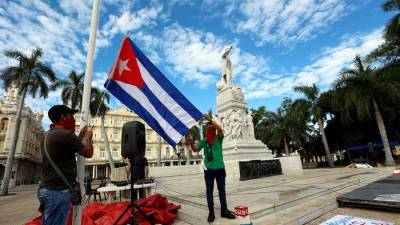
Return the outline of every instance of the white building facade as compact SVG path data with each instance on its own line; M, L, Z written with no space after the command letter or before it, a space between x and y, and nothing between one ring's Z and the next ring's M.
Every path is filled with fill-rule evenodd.
M12 170L9 185L9 187L15 187L16 185L37 183L40 178L41 172L42 157L41 152L41 146L44 136L44 131L42 127L43 112L34 113L27 107L23 108L20 126ZM7 159L11 145L11 137L14 126L19 98L18 89L14 88L4 91L4 95L0 101L0 182L3 178Z
M197 154L192 154L188 147L183 144L177 147L178 151L168 144L149 126L137 115L124 106L122 106L106 113L104 120L104 124L108 139L111 153L114 163L117 167L126 163L128 160L121 157L121 137L122 127L126 122L133 121L139 121L145 124L146 134L146 144L145 157L148 159L150 168L158 165L158 152L161 151L160 166L173 166L193 164L200 164L201 160L201 156ZM93 127L93 141L94 153L92 158L86 160L86 174L91 175L93 179L107 179L110 175L110 169L107 154L101 129L101 117L96 117L89 120L89 125ZM80 115L78 112L75 116L76 120L76 133L79 133ZM179 161L178 158L178 152L179 156Z

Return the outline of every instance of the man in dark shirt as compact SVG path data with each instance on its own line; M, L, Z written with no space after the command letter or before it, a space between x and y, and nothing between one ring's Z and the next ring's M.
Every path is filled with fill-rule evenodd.
M93 154L92 137L92 131L86 127L81 130L79 136L75 136L75 120L73 116L77 111L70 108L64 105L55 105L48 111L48 115L53 124L51 124L50 129L47 134L46 146L48 154L61 171L72 187L76 181L77 171L75 154L77 153L87 158L91 158ZM43 154L42 179L37 195L42 208L42 225L61 225L66 224L69 207L71 203L71 193L67 186L49 162L45 154Z
M136 184L140 181L148 178L148 170L149 172L148 163L148 159L143 156L137 156L139 157L135 157L135 160L136 164L133 169L133 173L132 177L134 184ZM137 192L139 192L139 199L144 198L144 192L143 188L138 188L140 189L134 189L133 196L136 201L137 197ZM131 165L129 165L129 174L131 170L130 169Z

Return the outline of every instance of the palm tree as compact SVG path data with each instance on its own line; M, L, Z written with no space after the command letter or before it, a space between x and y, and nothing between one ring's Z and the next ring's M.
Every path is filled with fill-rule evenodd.
M400 38L398 36L400 33L400 13L398 12L396 15L391 18L385 29L385 38L388 39L396 39ZM400 10L400 1L398 0L387 0L382 6L382 7L385 12L394 11L398 11Z
M39 97L47 98L49 90L46 78L51 82L55 82L57 79L55 74L51 68L41 60L43 54L41 49L34 49L29 57L21 52L16 50L4 51L4 56L18 60L18 66L10 66L4 69L0 74L0 78L3 82L4 88L7 89L15 85L19 89L21 98L18 105L14 127L12 130L11 143L10 150L8 156L4 175L1 187L1 195L5 195L8 194L8 188L11 172L19 131L21 119L21 115L26 95L30 94L34 99L39 93Z
M310 113L310 115L312 115L314 122L315 120L318 124L319 130L321 135L324 147L328 161L330 167L334 167L334 163L332 158L331 155L329 147L324 128L323 121L322 111L319 105L320 90L316 86L314 83L312 86L300 86L294 87L294 91L300 93L304 94L306 98L304 99L300 99L300 101L304 101L308 105Z
M54 83L51 87L52 90L55 90L59 88L63 88L61 94L62 100L64 104L69 105L74 109L79 108L81 108L81 106L83 91L84 84L83 83L84 76L84 72L80 73L79 74L74 71L71 71L68 77L68 80L60 80Z
M307 121L308 115L305 104L303 102L299 102L293 103L290 98L285 98L282 103L280 107L274 112L267 111L265 115L265 121L263 122L266 126L266 140L268 140L267 144L275 148L283 148L287 156L290 152L289 147L289 143L297 147L300 147L310 129L307 125Z
M369 66L364 66L360 56L356 56L354 60L355 69L347 69L342 72L339 78L335 81L334 86L342 103L342 106L345 112L343 115L348 117L350 110L355 108L358 117L360 118L370 117L373 110L384 148L385 156L385 165L394 165L394 162L390 148L385 126L383 118L380 109L382 105L378 97L385 96L389 98L395 99L400 97L400 83L393 79L393 73L387 71L387 67L383 67L374 69Z
M264 144L267 144L268 140L267 138L266 140L266 133L267 133L265 121L267 112L265 106L261 106L257 109L250 109L250 110L252 117L252 121L254 125L254 131L255 137L257 140L261 140Z
M384 34L385 42L379 46L376 50L372 51L367 57L367 62L371 62L377 59L383 58L389 61L398 59L400 55L400 11L399 13L400 7L400 0L388 0L381 6L385 12L393 11L397 11L397 14L394 15L386 26Z
M101 124L101 129L104 140L105 149L106 149L111 170L115 170L115 167L111 153L108 139L104 124L104 118L106 114L110 109L107 105L109 102L110 97L108 93L104 91L99 90L96 88L92 88L91 94L90 105L90 113L92 118L97 117L95 116L100 116Z

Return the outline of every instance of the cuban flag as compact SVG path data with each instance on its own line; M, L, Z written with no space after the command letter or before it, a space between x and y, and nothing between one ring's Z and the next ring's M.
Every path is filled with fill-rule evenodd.
M175 148L177 144L193 125L202 118L202 113L190 102L182 94L153 64L133 42L126 36L122 43L118 56L104 85L106 89L120 101L139 116L168 143Z

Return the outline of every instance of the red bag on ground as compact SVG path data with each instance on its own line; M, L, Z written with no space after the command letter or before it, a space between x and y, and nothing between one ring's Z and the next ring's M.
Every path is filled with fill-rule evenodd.
M166 210L167 211L171 213L172 213L176 214L179 208L180 210L181 206L180 205L176 205L173 203L168 203Z
M156 221L156 223L165 224L171 224L175 221L176 217L176 215L168 212L166 210L162 210L157 213L156 213L154 217Z
M94 203L86 205L82 212L82 225L113 225L130 203L129 201L127 202L116 202L108 204ZM159 194L155 194L144 199L137 200L137 204L146 216L153 217L156 223L165 224L172 224L176 218L175 214L181 206L168 202L167 198ZM150 222L146 220L144 216L135 209L135 218L139 225L150 225ZM123 216L117 225L123 225L130 222L130 209ZM26 223L26 225L41 225L42 216L39 216ZM72 221L73 211L71 206L68 215L67 225L72 225Z
M35 218L25 224L26 225L40 225L42 224L41 222L42 218L43 217L39 216Z

